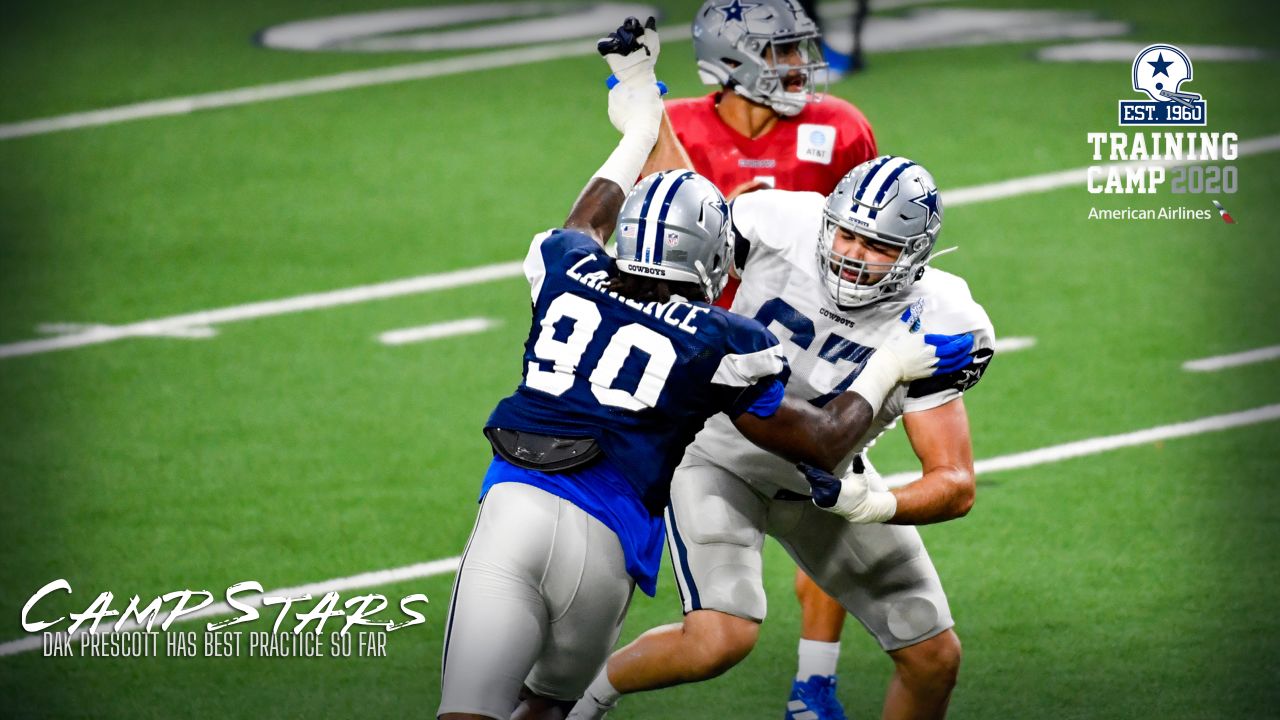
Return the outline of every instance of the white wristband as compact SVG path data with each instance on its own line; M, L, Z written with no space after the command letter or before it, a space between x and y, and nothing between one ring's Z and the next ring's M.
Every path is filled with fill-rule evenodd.
M843 502L844 498L838 501L832 511L853 523L867 524L872 523L882 523L891 519L897 513L897 498L891 491L870 491L858 502L851 507L845 506Z
M871 405L873 416L877 413L888 395L898 383L901 377L901 369L896 362L896 356L889 352L876 351L869 357L859 375L848 389L857 393Z

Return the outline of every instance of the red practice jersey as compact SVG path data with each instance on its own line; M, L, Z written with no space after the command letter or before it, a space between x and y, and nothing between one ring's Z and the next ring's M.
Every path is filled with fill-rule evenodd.
M677 136L693 163L693 170L708 178L726 195L742 184L757 179L765 179L776 189L830 193L842 176L857 165L878 155L870 123L856 107L840 98L825 94L820 102L809 103L796 117L781 117L768 133L754 139L742 135L727 125L715 112L720 91L702 97L666 101L666 110ZM727 308L731 303L738 283L733 279L716 304Z

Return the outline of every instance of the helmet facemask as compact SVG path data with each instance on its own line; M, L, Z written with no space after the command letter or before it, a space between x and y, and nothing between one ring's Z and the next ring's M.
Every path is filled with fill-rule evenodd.
M712 0L708 0L695 16L692 32L699 73L705 83L733 89L744 98L769 107L782 116L795 116L808 103L822 99L817 86L820 76L825 91L826 66L820 47L820 35L816 25L793 0L756 0L737 8ZM787 87L788 75L793 79L791 91Z
M928 260L937 235L926 233L909 237L902 237L842 224L834 214L824 209L824 218L817 249L818 260L828 292L840 308L845 309L865 306L900 293L917 280ZM848 257L835 250L835 239L839 228L900 250L898 257L892 262L869 262Z
M760 57L758 71L751 73L753 82L747 82L748 77L736 83L735 90L749 100L769 106L780 115L789 117L799 114L807 103L820 100L821 95L817 88L819 75L823 76L822 91L826 89L825 73L820 72L827 67L822 55L817 33L806 33L792 36L769 36L746 35L741 43L744 50ZM735 71L730 77L736 80L739 73Z

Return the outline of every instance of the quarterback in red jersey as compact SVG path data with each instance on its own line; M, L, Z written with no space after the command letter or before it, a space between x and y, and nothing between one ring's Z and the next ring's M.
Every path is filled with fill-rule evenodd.
M744 190L756 183L779 189L828 193L849 169L877 155L872 129L863 114L849 102L829 95L816 102L807 104L793 117L778 115L769 108L757 134L742 133L756 129L750 116L759 106L731 89L724 89L703 97L667 101L666 110L676 137L687 153L695 171L703 171L726 194Z
M849 101L815 92L816 79L824 72L818 29L797 2L790 0L707 0L698 11L691 27L700 77L718 89L705 97L668 100L661 130L663 137L645 164L644 173L676 167L687 167L710 179L731 201L743 193L766 188L829 194L847 171L879 154L871 126L863 114ZM802 609L802 635L798 651L798 668L786 714L786 719L843 720L844 712L835 694L835 674L846 610L797 568L795 589ZM739 282L733 276L715 304L731 308Z
M705 97L667 100L662 132L667 136L646 162L645 171L688 166L711 180L731 201L742 193L765 188L829 193L847 170L878 155L873 130L864 115L847 100L814 92L815 78L824 69L816 26L796 3L786 0L749 3L708 0L694 17L693 32L700 76L707 83L721 88ZM735 295L737 280L733 277L716 304L729 308Z

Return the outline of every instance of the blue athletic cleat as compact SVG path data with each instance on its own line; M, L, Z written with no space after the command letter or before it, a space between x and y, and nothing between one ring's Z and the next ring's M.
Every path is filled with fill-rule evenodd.
M784 720L847 720L844 710L836 695L836 676L813 675L805 681L794 680Z

